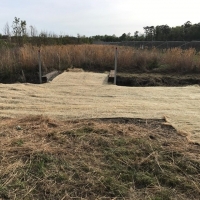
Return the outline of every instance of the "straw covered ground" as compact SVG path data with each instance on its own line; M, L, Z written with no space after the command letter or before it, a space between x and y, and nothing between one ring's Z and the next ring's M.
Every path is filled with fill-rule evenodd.
M200 94L198 85L183 87L126 87L116 86L107 83L108 74L104 73L78 72L65 72L58 76L50 83L38 85L24 83L26 84L0 84L0 117L9 117L7 118L23 117L31 115L38 115L42 114L59 119L65 120L69 119L98 118L126 117L133 118L159 119L164 117L180 132L187 134L190 141L200 143L200 103L199 105Z
M188 199L199 199L200 193L200 147L194 144L188 143L187 139L176 132L177 131L162 119L158 120L122 118L105 119L77 120L62 121L40 115L31 117L10 119L6 118L0 120L0 146L1 150L0 155L0 199L46 199L50 200L79 199L150 199L162 200L175 199L181 200Z
M177 87L122 87L107 84L107 74L83 72L66 72L55 78L52 82L40 85L28 84L0 84L0 164L0 199L49 199L55 200L80 199L146 199L163 200L175 199L179 200L194 199L199 199L200 193L200 153L199 100L200 96L199 86Z

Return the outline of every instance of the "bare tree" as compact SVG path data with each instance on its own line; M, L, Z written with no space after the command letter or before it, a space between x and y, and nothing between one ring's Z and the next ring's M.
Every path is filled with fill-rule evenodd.
M31 24L30 29L30 33L31 37L34 37L38 35L38 33L37 29L33 26Z
M4 35L11 36L10 29L8 22L7 22L4 27L3 30Z

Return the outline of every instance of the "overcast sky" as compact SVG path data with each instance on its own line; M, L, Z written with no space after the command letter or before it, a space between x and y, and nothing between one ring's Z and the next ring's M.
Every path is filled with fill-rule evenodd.
M39 33L41 31L53 32L59 35L60 34L64 35L77 36L77 34L89 36L98 35L115 35L119 36L125 33L131 33L133 36L135 31L143 32L143 26L152 26L168 24L171 27L181 25L188 21L192 21L192 24L200 22L200 13L199 15L200 4L199 0L0 0L1 5L0 8L0 33L3 34L3 30L7 22L11 27L15 16L22 20L26 20L27 24L27 29L30 25L35 26Z

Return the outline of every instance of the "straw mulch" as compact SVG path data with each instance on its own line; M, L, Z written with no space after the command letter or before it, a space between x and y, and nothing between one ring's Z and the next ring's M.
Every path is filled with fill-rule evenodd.
M200 146L196 144L190 144L184 136L180 135L169 125L163 120L148 120L124 118L108 119L77 120L69 121L59 121L43 116L32 116L20 119L0 119L0 146L1 150L0 155L0 199L79 199L180 199L199 199L200 193Z

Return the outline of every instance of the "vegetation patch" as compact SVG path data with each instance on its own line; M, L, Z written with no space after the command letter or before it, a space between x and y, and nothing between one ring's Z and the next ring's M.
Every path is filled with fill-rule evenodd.
M53 120L43 116L29 117L21 119L2 119L0 123L0 131L1 147L0 160L1 164L0 169L0 198L5 199L111 199L198 199L200 194L200 149L199 145L191 144L172 127L166 124L164 120L147 120L123 118L109 119L75 120L66 122Z
M68 70L73 71L73 69L81 68L85 71L100 72L107 72L114 69L114 62L115 46L111 45L84 45L86 44L78 45L61 45L43 46L39 47L28 44L24 44L24 47L0 47L0 82L5 83L26 82L35 83L39 83L38 50L40 50L41 63L42 67L42 75L44 75L55 70L60 71ZM200 54L196 50L192 48L184 50L180 48L163 49L163 50L154 48L150 49L141 49L125 46L118 46L118 73L134 74L138 73L163 74L163 73L170 76L173 75L173 78L190 74L200 75ZM167 82L166 78L163 82Z

